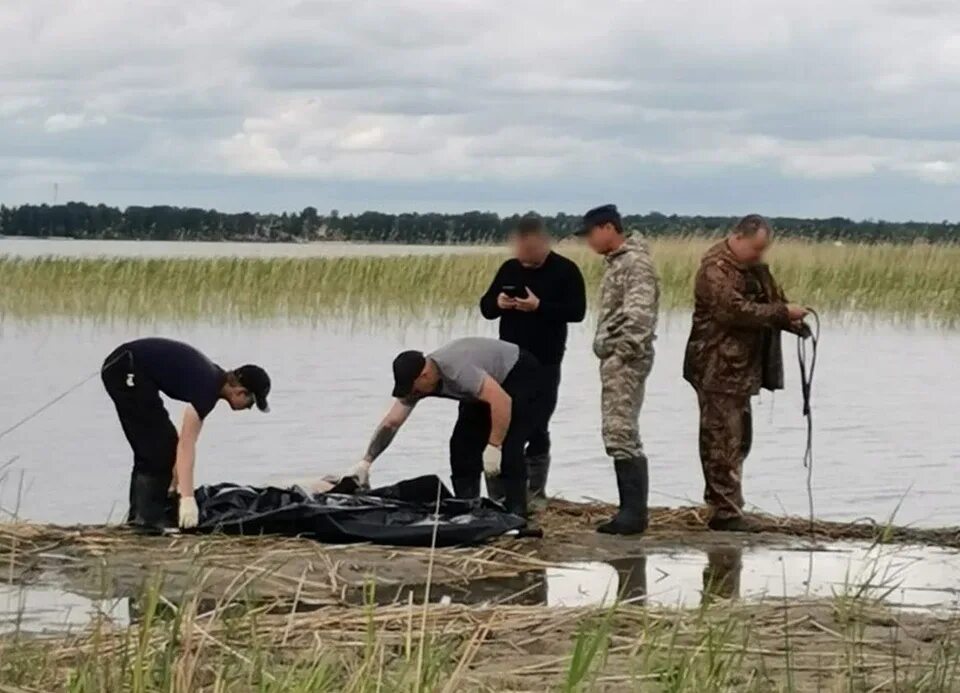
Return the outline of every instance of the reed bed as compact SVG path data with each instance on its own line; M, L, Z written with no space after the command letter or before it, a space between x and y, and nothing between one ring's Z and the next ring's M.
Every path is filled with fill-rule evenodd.
M280 318L315 322L333 316L405 322L417 316L450 317L474 306L504 257L494 252L432 256L320 258L110 259L41 258L31 259L0 257L0 314L18 318L61 316L130 321L199 320L218 322ZM777 276L791 297L834 314L855 311L896 318L953 323L960 317L960 247L939 245L841 245L787 241L776 245L771 259ZM691 304L693 277L708 240L662 239L650 244L661 280L664 309L685 308ZM591 294L596 291L603 263L577 244L562 249L582 266Z
M748 513L747 517L760 535L807 538L819 541L862 541L895 544L915 544L960 548L960 527L929 528L899 526L866 518L851 522L816 520L812 523L805 517L771 515L763 513ZM555 537L562 537L577 533L593 526L613 513L617 506L599 502L582 503L559 499L551 499L546 512L540 517L544 531ZM710 532L706 529L707 511L703 505L672 508L652 508L650 516L650 529L646 536L652 538L693 536Z
M301 600L315 605L356 602L357 592L370 580L375 580L381 590L380 600L390 600L405 589L425 584L429 573L432 583L456 586L478 580L507 578L553 565L536 556L535 547L515 540L433 552L425 548L380 547L371 545L328 546L308 539L277 537L234 537L226 535L147 537L121 526L61 527L28 523L0 523L0 583L19 584L43 583L49 574L81 591L97 591L107 579L113 593L134 593L151 574L161 569L166 576L166 594L171 595L183 590L198 591L205 598L216 598L240 585L259 599L289 598L296 593Z
M675 691L960 691L960 621L955 613L914 613L894 609L886 601L899 587L876 570L838 587L831 599L773 598L757 602L731 601L704 582L705 597L697 609L672 609L646 604L642 595L619 600L609 607L548 608L541 602L523 602L523 591L473 605L431 603L431 584L436 594L443 584L543 570L569 549L567 560L583 559L587 543L594 559L601 546L580 540L596 536L589 523L611 511L610 505L553 500L540 518L551 541L502 540L478 547L439 550L367 546L329 547L301 538L208 536L144 537L121 527L62 527L24 523L0 523L0 582L30 583L46 572L87 574L89 588L82 592L106 607L119 596L130 596L130 624L115 621L107 608L96 612L89 626L72 633L41 636L16 630L0 636L0 692L49 691L349 691ZM958 545L956 530L925 530L823 522L813 526L818 539L848 538ZM610 541L616 551L641 550L644 543L707 535L699 508L655 509L651 530L643 542ZM808 520L755 515L754 521L781 535L810 533ZM379 600L396 586L379 583L387 565L408 585L425 582L425 590L397 592L399 599ZM345 589L359 590L360 600L343 599Z
M349 609L329 607L305 613L255 607L239 615L189 602L168 609L155 592L131 627L116 626L103 616L77 635L41 639L15 634L0 638L0 691L35 691L371 691L671 691L676 693L714 691L954 691L960 682L957 618L897 613L870 599L844 594L830 600L773 601L746 605L719 601L692 611L650 608L638 603L619 603L609 608L477 607L406 604Z

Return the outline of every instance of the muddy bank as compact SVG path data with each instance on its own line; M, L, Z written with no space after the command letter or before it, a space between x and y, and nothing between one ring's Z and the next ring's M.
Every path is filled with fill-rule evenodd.
M652 529L644 538L617 538L596 534L592 523L612 510L608 506L553 502L540 518L547 537L529 541L506 537L479 547L435 550L370 546L330 546L294 537L140 536L120 527L52 527L43 525L0 525L0 607L4 590L26 596L14 629L0 613L0 688L59 691L64 681L81 680L92 691L137 687L138 666L157 677L147 690L257 690L369 691L369 680L381 683L384 690L535 691L564 688L572 690L960 690L960 620L955 585L960 584L960 554L953 531L819 523L809 534L809 522L769 517L753 518L771 530L753 535L720 534L706 531L696 508L655 510ZM69 595L74 608L85 608L85 617L69 620L71 635L64 635L63 613L30 619L34 611ZM76 607L78 594L88 599L86 607Z
M860 524L817 523L811 535L809 522L802 519L753 516L762 533L738 535L706 531L698 508L655 509L650 532L640 538L597 535L592 525L612 511L611 506L554 501L538 516L546 536L540 541L505 537L480 547L437 550L381 547L370 545L327 546L307 539L272 537L183 536L145 537L116 526L59 527L28 524L0 524L0 582L17 585L54 587L95 598L137 598L148 582L159 584L166 598L179 602L186 596L214 599L296 600L301 607L356 603L363 598L363 585L375 585L375 600L381 603L407 600L411 591L419 601L427 583L441 587L433 591L455 602L546 603L543 586L553 576L554 593L564 588L556 578L565 570L582 583L577 589L612 590L633 597L663 592L678 564L671 556L692 562L693 553L701 555L700 566L681 566L691 580L702 570L705 580L739 581L744 556L763 556L783 564L775 569L797 583L788 593L799 592L804 581L793 574L805 567L794 560L802 553L837 551L837 541L860 540L890 544L929 545L947 549L960 545L956 529L928 530ZM591 588L582 575L592 570L594 584ZM956 578L952 563L942 579Z

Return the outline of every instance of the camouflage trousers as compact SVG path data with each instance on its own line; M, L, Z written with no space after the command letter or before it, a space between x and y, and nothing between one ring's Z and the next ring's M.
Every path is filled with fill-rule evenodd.
M625 362L615 356L601 361L600 368L601 383L602 437L607 454L615 459L622 460L643 456L643 449L639 433L639 416L643 402L645 390L645 382L651 370L653 362L652 356L629 362Z
M738 547L716 547L707 551L707 564L703 571L703 587L702 596L703 603L708 603L716 598L733 599L740 597L740 585L742 569L742 549Z
M742 476L743 464L752 446L752 416L749 396L698 391L700 414L699 448L705 483L704 500L712 512L712 517L729 518L740 516L744 505L742 486Z

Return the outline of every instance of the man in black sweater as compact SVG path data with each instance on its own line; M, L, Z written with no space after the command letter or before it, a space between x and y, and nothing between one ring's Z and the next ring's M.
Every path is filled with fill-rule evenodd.
M500 339L517 345L534 355L542 365L542 387L544 394L542 421L529 440L526 451L530 496L535 503L544 499L550 460L549 422L555 410L568 331L567 324L580 322L584 319L586 304L584 280L578 266L570 260L552 251L549 234L539 216L529 215L522 218L511 235L514 257L501 266L480 302L481 312L486 319L499 319L499 333ZM499 499L503 496L496 479L487 477L488 496Z

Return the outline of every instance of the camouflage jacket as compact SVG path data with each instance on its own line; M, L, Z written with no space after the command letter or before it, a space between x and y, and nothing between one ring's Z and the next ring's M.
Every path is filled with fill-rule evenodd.
M703 257L695 282L695 304L691 332L685 352L684 378L698 390L739 395L756 395L764 380L764 358L772 339L776 339L775 347L779 347L779 330L791 329L786 306L786 299L766 265L748 266L738 261L729 249L725 240L709 248Z
M626 361L632 361L641 358L652 359L659 300L659 283L646 243L639 237L631 237L616 251L606 256L604 274L601 285L598 322L593 347L596 356L603 360L615 355Z

